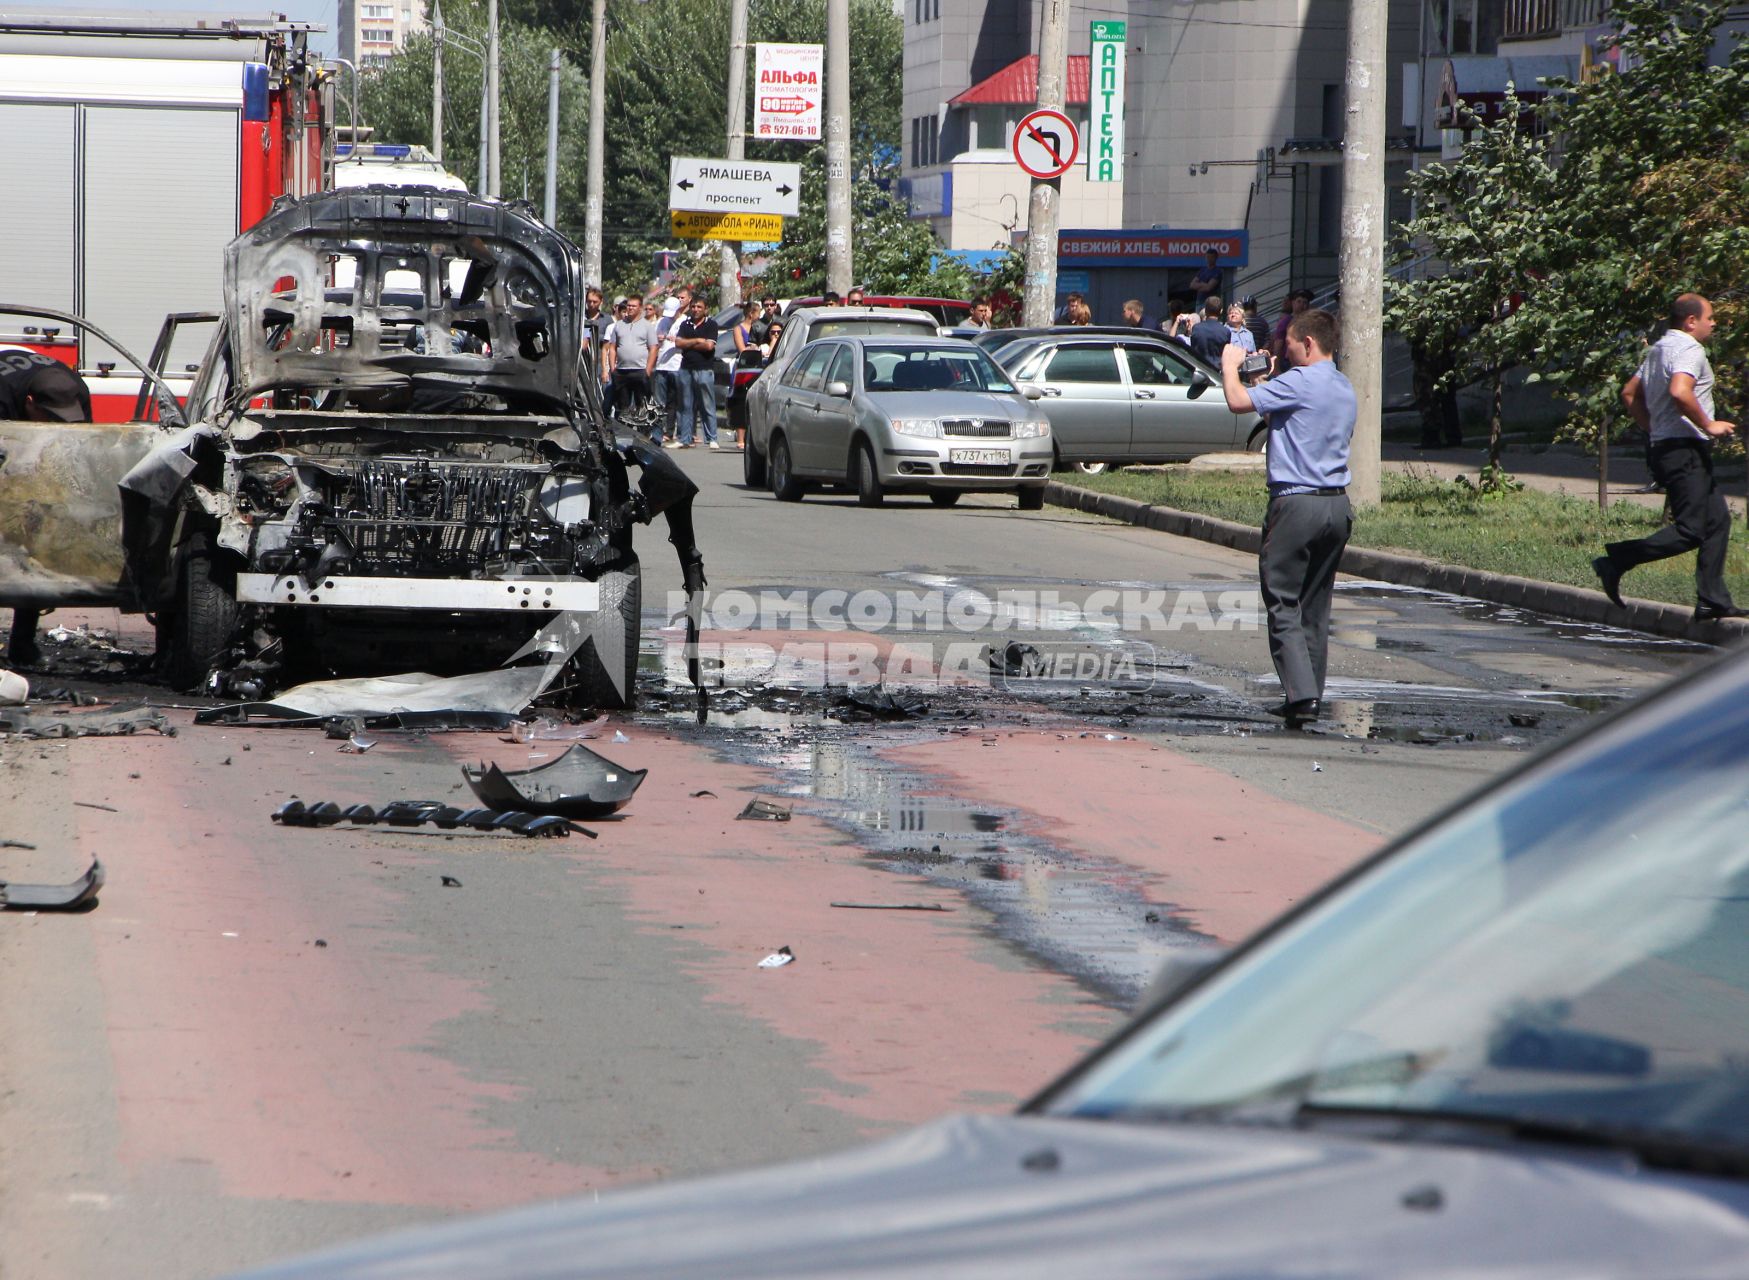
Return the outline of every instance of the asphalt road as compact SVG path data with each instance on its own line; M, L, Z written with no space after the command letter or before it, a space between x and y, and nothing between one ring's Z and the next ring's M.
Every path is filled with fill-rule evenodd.
M1012 498L969 499L953 510L905 499L873 511L831 494L788 507L739 486L739 454L677 454L704 487L697 514L714 595L712 724L694 725L669 624L678 579L660 535L646 537L644 709L613 720L590 746L650 776L621 820L565 841L277 828L267 816L284 799L462 798L459 763L539 764L565 745L472 733L389 738L362 756L306 731L195 727L189 710L170 711L178 735L0 743L0 836L36 847L0 849L6 879L67 881L100 855L111 883L89 914L0 917L0 1270L7 1278L208 1276L397 1224L836 1149L950 1110L1011 1108L1107 1033L1163 954L1189 942L1237 939L1340 869L1612 703L1696 659L1701 649L1364 583L1344 583L1337 599L1331 719L1313 733L1289 734L1264 713L1274 690L1248 557L1075 514L1014 512ZM177 701L101 668L114 657L78 637L57 645L34 686ZM1063 664L1063 677L987 682L980 651L1015 640ZM917 715L888 720L839 704L845 680L881 675ZM150 648L144 622L102 613L47 620L92 625L127 649ZM735 820L756 794L795 808L788 823ZM797 960L776 970L756 961L786 944ZM850 610L872 629L835 625Z

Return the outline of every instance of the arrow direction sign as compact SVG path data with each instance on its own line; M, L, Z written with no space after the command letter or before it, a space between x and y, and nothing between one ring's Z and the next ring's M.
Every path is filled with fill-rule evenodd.
M721 214L734 213L797 216L799 212L800 165L795 163L671 157L670 210Z
M674 210L671 214L671 230L676 237L775 243L782 240L782 218L775 215L706 213Z

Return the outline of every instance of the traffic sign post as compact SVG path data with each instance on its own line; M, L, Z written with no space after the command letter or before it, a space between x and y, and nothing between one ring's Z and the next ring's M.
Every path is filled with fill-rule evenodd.
M669 209L718 214L765 214L779 217L799 215L800 165L796 163L671 157Z
M671 210L671 230L676 237L726 241L750 241L775 243L782 240L783 218L777 215L736 213L727 214L695 211Z
M822 128L822 75L824 56L823 44L756 44L756 64L753 136L758 139L820 140Z
M1079 138L1074 123L1062 112L1051 109L1040 109L1025 116L1016 127L1011 147L1016 163L1033 178L1047 180L1059 177L1074 165L1079 153Z

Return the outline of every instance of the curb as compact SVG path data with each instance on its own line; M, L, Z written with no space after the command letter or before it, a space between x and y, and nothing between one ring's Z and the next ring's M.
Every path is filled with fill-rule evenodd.
M1573 620L1635 630L1664 637L1717 645L1749 637L1749 619L1696 625L1689 607L1629 598L1625 608L1617 607L1600 591L1450 565L1417 556L1351 546L1344 551L1340 571L1356 576L1512 606ZM1256 527L1052 481L1046 488L1047 503L1256 555L1262 533Z

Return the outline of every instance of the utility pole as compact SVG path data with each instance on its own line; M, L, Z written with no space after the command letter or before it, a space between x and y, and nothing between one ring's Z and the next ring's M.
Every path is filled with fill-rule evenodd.
M599 287L601 281L603 252L602 221L603 217L605 65L607 31L606 0L593 0L593 8L590 53L590 95L587 144L584 243L584 273L587 284Z
M488 180L487 194L494 198L501 197L501 149L499 56L500 52L498 0L488 0L488 26L487 95L489 100L490 116Z
M745 73L748 0L730 0L730 40L728 73L726 158L731 161L743 160L745 153ZM721 264L719 282L719 306L725 308L737 305L741 300L738 272L737 245L726 241L721 244Z
M1385 212L1384 172L1387 0L1353 0L1349 7L1349 46L1347 58L1340 258L1341 364L1357 395L1357 419L1351 446L1350 496L1357 506L1375 506L1381 501L1383 248Z
M827 0L826 101L825 135L827 171L827 289L846 296L853 282L853 252L850 183L849 122L849 0Z
M1029 203L1025 252L1026 264L1023 307L1023 325L1040 328L1051 323L1056 290L1058 233L1060 224L1060 179L1033 179ZM1037 107L1062 111L1065 105L1067 58L1067 27L1071 0L1046 0L1039 52Z
M559 48L551 50L549 72L548 128L544 204L544 219L549 226L556 226L557 174L559 146L559 101L562 54Z
M443 109L444 96L443 85L443 48L444 30L440 3L433 3L433 88L431 133L433 158L439 162L443 160L443 144L444 132Z
M482 196L490 192L489 144L491 111L490 106L490 79L483 63L479 120L478 161L478 180L476 190Z

